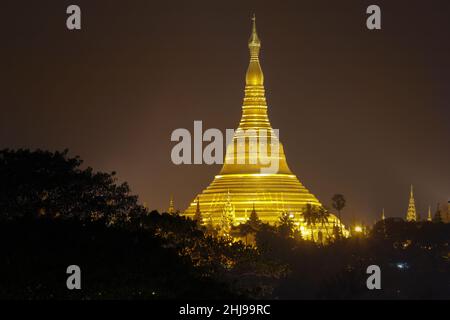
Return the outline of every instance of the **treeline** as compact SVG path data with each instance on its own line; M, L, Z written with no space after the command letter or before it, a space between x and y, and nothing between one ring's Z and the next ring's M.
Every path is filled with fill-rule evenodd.
M82 159L69 157L67 151L61 152L18 150L1 150L0 155L0 270L0 297L16 299L151 299L192 298L203 299L235 298L260 299L342 298L347 299L450 298L449 223L408 223L398 219L387 219L376 224L367 237L340 238L326 246L299 238L292 234L288 218L277 227L262 224L255 215L239 231L244 235L253 234L256 247L232 241L226 237L216 237L193 221L173 214L150 212L138 203L137 197L131 194L127 183L117 184L114 173L97 172L90 168L82 169ZM372 264L379 265L382 271L382 290L368 290L366 286L366 267ZM66 286L66 267L74 264L80 266L82 275L82 290L68 290Z
M195 222L179 216L149 211L138 203L137 197L131 194L127 183L116 184L115 173L96 172L91 168L82 169L82 159L68 157L68 151L58 152L19 150L1 150L0 155L0 238L1 264L0 296L11 298L75 298L79 299L128 298L256 298L270 297L274 280L282 276L286 268L272 259L263 260L256 249L222 238L215 238L198 229ZM69 291L66 287L66 267L72 264L79 265L82 271L83 288L79 291Z

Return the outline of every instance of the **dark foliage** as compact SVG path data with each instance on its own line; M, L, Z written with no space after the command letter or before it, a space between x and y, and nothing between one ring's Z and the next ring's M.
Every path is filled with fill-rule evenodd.
M144 231L132 231L116 228L107 228L104 224L97 222L83 223L76 220L56 220L48 218L43 218L32 221L20 219L0 224L1 272L0 298L37 299L148 299L175 298L231 298L236 297L224 283L219 283L207 277L202 277L186 257L180 257L174 248L167 248L162 240ZM67 290L66 285L66 268L73 264L80 266L82 278L82 290Z
M115 173L103 173L81 168L82 162L79 158L69 158L67 153L21 150L2 150L0 154L0 270L0 298L25 299L116 299L216 298L339 299L450 299L450 225L439 221L410 223L399 219L388 219L378 222L367 237L340 239L327 246L300 239L293 231L290 219L286 215L278 228L261 223L256 214L251 221L236 229L236 233L247 239L251 234L256 243L256 248L243 243L215 237L192 221L181 216L148 211L137 203L137 196L131 195L127 184L116 184ZM66 267L73 264L80 265L82 272L82 290L69 291L66 287ZM382 274L382 290L368 290L366 286L366 268L373 264L380 266Z
M183 298L265 297L271 294L274 279L279 277L281 267L271 260L263 261L256 249L224 239L217 239L207 235L197 227L195 222L179 216L149 212L137 203L137 197L129 194L127 183L117 185L114 174L94 172L91 168L81 169L82 161L78 158L68 158L67 153L21 150L16 151L2 150L0 154L0 213L1 269L0 296L11 298L80 298L87 299L110 298ZM72 264L78 265L82 268L83 290L74 292L66 290L66 267Z
M94 172L92 168L81 169L82 160L77 157L72 158L68 157L68 151L51 153L47 151L13 150L0 150L0 197L1 219L11 219L21 217L32 218L39 216L70 218L76 218L82 220L102 220L107 223L118 224L129 221L143 212L143 208L137 205L137 197L129 194L129 187L126 183L116 184L115 173Z
M288 242L272 233L269 245L266 238L265 248L271 248L268 252L289 265L291 272L280 284L273 293L276 297L292 299L306 298L357 299L450 299L450 251L449 247L450 239L450 224L424 222L414 223L405 222L401 219L387 219L377 223L368 238L353 238L340 240L328 246L320 247L304 241ZM368 276L366 270L369 265L377 265L381 268L382 290L368 290L366 284Z

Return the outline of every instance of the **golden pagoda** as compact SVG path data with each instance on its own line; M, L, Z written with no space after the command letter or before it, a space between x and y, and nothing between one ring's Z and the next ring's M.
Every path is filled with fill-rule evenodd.
M406 221L411 222L413 222L417 220L417 219L414 196L413 191L413 185L411 185L410 194L410 196L408 208L406 216Z
M167 212L167 213L171 214L175 214L176 211L175 210L173 197L171 194L170 198L169 205Z
M308 203L314 206L322 206L317 198L306 189L288 167L283 147L279 141L276 132L271 126L267 112L267 105L265 95L264 78L259 59L259 54L261 43L256 30L256 20L253 15L252 22L252 30L248 45L250 53L250 60L246 75L245 95L243 101L241 120L232 140L227 147L224 164L221 171L212 182L202 193L194 198L201 198L201 211L208 214L216 225L220 226L224 212L233 205L234 224L244 223L247 219L246 211L256 210L261 221L270 224L276 224L279 220L281 214L288 212L296 218L296 225L305 234L305 227L301 214ZM271 161L277 161L277 172L271 172L268 168L268 164L255 163L250 160L261 149L251 147L246 132L259 133L259 141L267 141L267 146L274 147L266 157ZM183 214L193 219L197 202L193 201ZM329 222L330 231L334 223L340 223L335 216L331 215ZM246 150L242 155L238 150Z
M427 220L428 222L432 222L431 205L430 207L429 205L428 209L428 213Z

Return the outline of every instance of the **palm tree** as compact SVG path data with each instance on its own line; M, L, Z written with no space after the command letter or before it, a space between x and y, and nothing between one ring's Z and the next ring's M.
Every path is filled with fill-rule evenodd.
M332 198L332 205L335 210L337 210L338 213L340 230L340 231L342 235L342 231L341 212L346 204L346 200L342 194L335 194Z
M305 211L304 209L303 214L304 220L306 224L311 231L311 236L313 243L314 241L314 227L317 221L317 211L315 207L308 203L307 205L306 203Z
M330 237L329 233L328 226L326 228L325 225L328 225L330 214L328 210L324 207L323 206L319 206L316 210L316 215L317 221L320 225L321 224L323 230L325 228L327 235L328 239Z
M288 212L283 212L280 217L279 220L279 224L278 228L280 233L285 237L290 237L293 235L294 227L294 222L292 218Z

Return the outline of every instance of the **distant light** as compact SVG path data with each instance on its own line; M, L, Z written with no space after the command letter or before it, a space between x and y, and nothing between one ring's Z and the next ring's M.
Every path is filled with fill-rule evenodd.
M355 226L354 231L360 233L363 231L363 230L361 226Z
M294 218L294 214L291 213L289 216L290 218Z
M404 270L409 268L409 267L408 263L404 262L398 262L397 264L396 262L396 267L401 270Z

